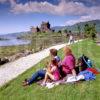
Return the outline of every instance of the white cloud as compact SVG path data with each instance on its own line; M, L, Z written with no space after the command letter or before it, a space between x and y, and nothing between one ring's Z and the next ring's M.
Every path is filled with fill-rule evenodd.
M31 13L29 12L34 13L34 12L43 13L50 13L56 15L67 15L65 16L69 15L72 16L77 15L75 16L80 15L80 18L78 19L70 20L65 23L67 25L72 25L79 22L83 22L91 20L100 19L100 8L99 6L95 6L89 7L85 6L83 3L75 2L69 1L71 2L66 2L66 0L61 0L61 1L58 5L54 5L50 3L46 2L39 2L41 3L37 2L28 2L24 4L17 4L13 7L11 11L14 13Z
M13 8L16 4L16 0L9 0L10 3Z
M66 21L65 25L73 25L80 22L84 22L93 20L100 19L100 13L96 14L95 13L93 14L88 15L84 16L79 17L81 18L75 19L74 19Z
M51 4L47 2L39 2L41 3L35 2L28 2L24 4L21 4L23 3L17 4L13 7L11 11L14 13L28 13L32 12L35 13L33 12L43 13L43 12L47 13L49 13L47 12L52 13L53 9L54 11L54 6Z
M49 13L57 15L65 15L65 14L69 15L73 14L71 15L80 15L87 14L87 12L85 12L89 9L82 4L83 3L73 2L66 2L65 0L61 0L61 1L58 5L54 5L50 3L46 2L28 2L24 4L20 3L21 4L16 4L12 9L11 11L14 13L28 13L32 12L35 13L33 12L44 13Z
M74 19L66 21L65 25L73 25L80 22L83 22L91 20L91 16L81 16L80 18L76 19Z
M75 19L67 21L66 21L65 25L72 25L77 23L82 22L93 20L100 19L100 7L93 7L90 9L89 10L88 14L84 16L80 16L80 18L79 19Z
M3 3L7 1L8 0L0 0L0 3Z
M0 3L4 3L9 2L11 4L11 8L12 7L16 5L16 0L0 0Z
M67 15L65 16L69 15L72 16L77 15L75 16L80 16L80 18L78 19L70 20L65 23L67 25L72 25L79 22L82 22L91 20L100 19L100 7L98 6L93 6L89 7L85 6L82 2L74 2L70 0L60 0L59 4L58 5L54 5L50 3L45 1L46 2L35 2L29 1L31 2L27 2L24 4L20 3L16 3L16 0L0 0L0 2L4 3L5 2L10 2L11 6L11 12L16 13L14 14L27 13L35 13L33 12L42 13L47 13L55 15Z

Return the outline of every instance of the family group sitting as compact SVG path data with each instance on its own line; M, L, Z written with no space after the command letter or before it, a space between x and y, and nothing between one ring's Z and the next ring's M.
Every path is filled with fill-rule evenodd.
M74 79L79 80L94 80L95 78L95 74L96 74L100 73L96 70L98 69L92 68L92 64L90 64L89 59L85 56L84 55L77 60L77 63L75 58L70 47L66 46L65 46L63 50L64 54L64 58L62 61L60 58L57 54L57 50L55 49L50 49L50 58L51 58L49 63L46 66L46 68L36 71L38 72L33 73L32 77L28 79L25 79L23 82L23 86L31 85L33 83L38 81L39 80L43 80L41 85L44 86L45 86L48 81L50 82L54 82L64 79L66 76L71 75L72 75L72 77L68 79L71 81L71 78L74 77ZM87 66L90 65L89 67ZM88 59L88 63L87 61ZM72 80L73 82L73 79Z

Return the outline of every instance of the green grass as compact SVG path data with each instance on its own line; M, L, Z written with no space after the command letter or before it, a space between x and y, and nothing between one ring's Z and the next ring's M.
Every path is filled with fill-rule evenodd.
M45 59L21 75L4 86L0 88L0 100L100 100L100 75L97 76L95 81L91 81L83 82L76 84L72 84L60 85L55 87L51 89L48 89L40 86L36 84L32 84L31 86L27 87L22 87L21 81L22 82L26 77L30 77L32 73L41 68L45 65L45 62L50 58L47 58ZM84 53L85 54L88 56L95 62L96 66L100 68L100 47L96 45L96 44L89 40L88 40L72 45L72 47L73 51L76 57L78 57L82 54ZM60 57L63 58L63 54L61 49L59 52Z

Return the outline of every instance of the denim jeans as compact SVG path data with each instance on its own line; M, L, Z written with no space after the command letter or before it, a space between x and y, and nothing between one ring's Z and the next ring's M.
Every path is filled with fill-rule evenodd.
M37 72L33 74L31 78L28 80L28 84L31 84L39 79L43 79L45 77L46 71L47 70L38 70Z

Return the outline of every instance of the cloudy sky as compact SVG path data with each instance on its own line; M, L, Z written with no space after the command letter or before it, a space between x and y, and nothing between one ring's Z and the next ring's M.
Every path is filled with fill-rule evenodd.
M52 26L53 26L72 25L78 22L82 22L91 20L100 19L100 0L0 0L0 34L10 33L17 32L26 31L30 29L30 26L34 26L41 25L39 24L43 21L48 21L50 22Z

